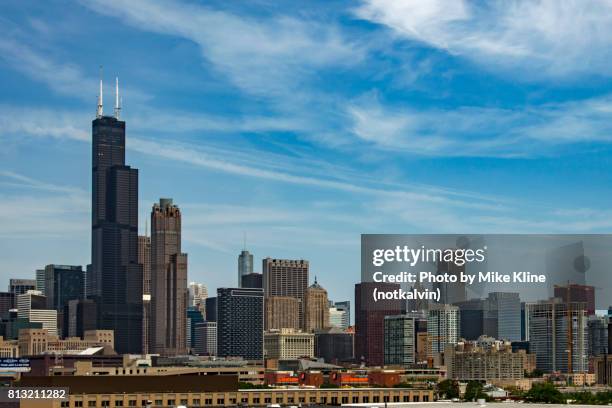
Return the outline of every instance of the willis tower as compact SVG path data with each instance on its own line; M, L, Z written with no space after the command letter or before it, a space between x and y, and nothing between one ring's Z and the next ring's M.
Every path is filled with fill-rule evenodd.
M114 116L103 116L102 78L101 78L96 118L92 122L92 259L91 280L92 296L96 301L98 313L98 328L114 330L115 340L115 348L118 353L139 353L142 349L142 322L143 318L142 297L142 285L143 273L142 266L138 262L138 170L125 164L125 122L120 120L120 110L118 80L116 80L116 92Z

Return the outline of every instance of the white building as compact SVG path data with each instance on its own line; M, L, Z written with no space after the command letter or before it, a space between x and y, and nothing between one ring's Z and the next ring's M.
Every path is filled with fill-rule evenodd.
M428 350L428 356L432 356L437 353L443 353L447 344L457 344L460 335L459 318L459 307L450 305L434 303L430 305L427 318Z
M282 329L280 330L273 330L269 331L264 334L264 355L266 358L283 360L290 359L297 359L303 357L310 358L314 357L314 341L315 337L314 333L308 333L292 329Z
M20 319L26 319L30 322L37 323L42 323L42 328L47 330L48 334L58 336L57 321L57 311L55 310L46 309L46 297L42 295L42 292L35 290L29 290L25 293L17 296L17 307L18 311L17 316Z
M194 331L194 345L193 349L196 354L202 355L217 356L217 322L197 322Z

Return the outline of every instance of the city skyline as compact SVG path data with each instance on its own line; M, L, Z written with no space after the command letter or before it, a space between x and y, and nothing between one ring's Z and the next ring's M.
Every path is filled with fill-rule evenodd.
M382 12L380 1L314 3L300 8L284 3L263 11L254 6L213 2L206 7L183 1L168 9L162 2L102 2L91 0L65 7L60 2L48 4L9 2L3 4L0 74L2 89L0 197L13 210L2 215L0 285L7 286L9 277L29 277L46 264L88 265L90 179L84 170L90 165L89 123L94 114L99 64L104 65L105 94L110 96L116 74L125 87L122 116L128 123L127 162L140 170L139 234L143 233L149 208L159 197L171 196L181 203L184 219L184 251L190 254L189 280L204 282L211 288L239 285L225 277L236 276L235 264L246 231L249 251L255 255L254 266L264 258L307 259L333 300L351 299L352 289L344 284L348 275L359 281L359 233L373 231L388 232L605 232L609 230L609 177L601 171L609 161L610 74L607 67L609 14L605 5L583 11L582 5L545 3L508 9L501 4L482 11L475 2L458 2L454 9L412 4L421 11L410 18L396 2L389 2L391 13ZM583 29L575 31L560 23L538 30L540 19L561 23L567 15ZM503 26L502 21L527 21L524 25ZM106 99L107 112L112 111L112 97Z

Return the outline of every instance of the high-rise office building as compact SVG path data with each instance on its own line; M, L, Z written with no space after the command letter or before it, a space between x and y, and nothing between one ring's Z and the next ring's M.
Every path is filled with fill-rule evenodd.
M610 320L608 316L589 316L587 321L588 331L588 344L589 342L588 353L589 356L600 356L608 353L608 328Z
M188 299L187 278L187 254L181 252L181 212L177 205L173 205L172 199L162 198L159 203L154 204L151 214L151 291L152 295L151 304L150 352L165 355L185 354L187 348L186 339L186 312Z
M30 290L36 290L36 280L30 279L9 279L9 292L14 294L14 296L20 295L25 293Z
M84 299L84 290L85 278L82 266L60 265L51 264L45 266L44 271L45 284L43 293L47 299L47 308L56 310L62 313L66 303L70 300Z
M281 329L285 328L300 329L299 322L299 300L296 298L288 296L272 296L270 297L266 297L264 303L265 310L264 315L265 316L264 325L265 330Z
M354 360L354 333L345 331L335 327L329 328L315 332L315 356L318 358L323 358L326 363L335 364L342 362L349 362Z
M264 301L264 295L263 290L250 288L218 288L217 293L217 354L221 357L240 357L250 360L263 360L263 349L264 317L263 313Z
M427 319L428 347L428 355L431 356L437 353L443 353L446 346L457 344L460 333L460 328L459 307L445 304L432 303L428 312Z
M343 314L343 315L341 327L346 330L351 324L351 318L350 320L351 314L350 301L340 301L338 302L334 302L333 305L336 309L344 313Z
M327 292L317 281L315 277L315 282L306 289L304 299L304 324L303 329L307 332L324 329L329 327L329 302Z
M143 311L142 326L142 354L149 354L149 344L151 311L151 241L149 235L142 236L138 235L138 263L141 265L143 273L142 300Z
M204 315L205 313L206 300L208 296L208 291L206 285L201 283L194 282L190 282L188 287L189 289L189 306L193 306L198 308Z
M217 354L217 322L204 321L206 322L200 322L195 324L194 332L193 347L194 353L199 355L216 356Z
M186 336L187 336L186 341L188 348L193 348L195 345L195 331L197 324L204 321L204 316L200 310L197 306L189 306L186 311L187 315Z
M263 282L264 293L266 297L273 296L290 296L299 299L300 317L300 327L303 327L304 319L304 296L309 280L309 262L305 260L294 260L265 258L262 262Z
M343 327L345 312L336 308L335 306L330 306L328 307L329 319L329 327L335 327L341 329L345 329L345 327Z
M396 315L394 316L385 316L384 321L384 364L388 365L408 367L415 363L416 357L415 323L416 317L409 315Z
M100 81L100 92L96 117L92 122L92 255L91 279L89 283L92 293L87 296L96 300L98 312L98 329L114 330L116 351L120 353L139 353L142 349L142 314L143 273L142 267L138 262L138 170L125 165L125 122L118 119L120 106L116 106L115 117L103 115L102 90L102 81Z
M30 290L28 292L18 295L16 302L18 311L17 316L18 319L24 319L31 323L42 323L42 328L47 330L49 334L57 336L58 335L57 318L57 310L46 309L47 301L40 291Z
M38 269L35 271L36 281L36 290L41 292L44 296L45 294L45 284L46 278L45 269Z
M452 304L458 302L466 301L466 285L457 278L457 282L451 283L443 282L434 284L434 289L440 289L440 296L439 303ZM451 261L444 261L440 260L437 264L437 274L439 275L446 274L458 276L465 272L465 265L460 266Z
M253 273L253 255L247 250L245 249L241 251L238 257L238 280L237 284L240 286L242 285L243 276Z
M63 337L83 337L85 331L96 330L96 322L97 310L95 302L90 299L78 299L74 300L70 300L64 305L63 320Z
M10 292L0 292L0 319L8 319L9 311L15 307L15 297L14 293Z
M484 328L486 303L484 299L471 299L453 304L459 308L460 320L460 334L463 339L470 340L475 340L486 332Z
M205 320L208 321L216 322L217 320L217 297L208 297L205 301Z
M566 303L557 298L535 303L529 303L525 305L527 314L530 346L530 352L536 355L536 367L545 372L559 371L566 373L585 373L588 369L588 348L587 311L585 302L574 302Z
M242 276L241 287L250 288L263 288L263 275L259 273L251 273Z
M521 302L518 293L502 292L490 292L486 302L486 318L494 321L493 330L492 332L485 328L485 334L500 340L517 341L521 341Z
M554 285L554 296L563 300L563 302L584 302L586 305L587 316L595 315L595 287L593 286L570 283L563 285Z
M401 314L402 309L402 302L399 300L375 302L372 295L375 288L379 291L392 291L400 288L400 284L365 282L355 284L355 357L358 362L362 362L369 366L382 366L384 363L384 316Z

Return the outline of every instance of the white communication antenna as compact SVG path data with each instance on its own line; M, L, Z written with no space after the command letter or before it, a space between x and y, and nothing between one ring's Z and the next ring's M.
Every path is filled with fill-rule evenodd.
M100 71L99 92L98 99L97 112L96 116L99 120L103 115L103 78L102 80L103 74L103 69L101 65L99 69Z
M116 77L116 81L115 98L115 106L114 111L115 117L118 121L120 119L121 103L120 104L119 90L118 77Z

